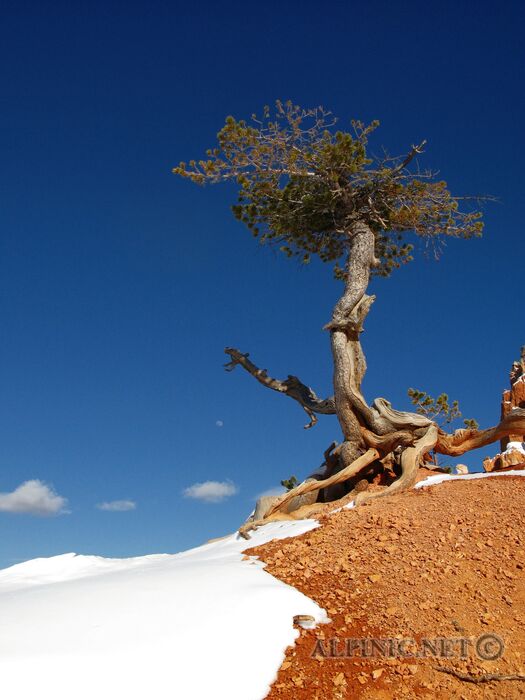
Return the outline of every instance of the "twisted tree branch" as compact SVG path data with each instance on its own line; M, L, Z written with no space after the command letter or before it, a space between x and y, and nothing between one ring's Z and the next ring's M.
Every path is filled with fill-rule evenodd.
M405 447L412 446L416 440L416 436L413 432L406 430L400 430L380 436L365 428L361 428L362 434L367 447L372 447L380 451L381 455L386 455L394 450L398 447Z
M298 402L310 418L310 422L304 426L306 430L317 423L316 414L332 415L336 413L334 397L320 399L311 388L301 382L298 377L289 374L286 380L279 380L269 376L266 369L259 369L254 363L249 360L249 353L241 353L238 349L226 347L224 352L230 356L231 361L225 364L226 371L232 371L238 365L242 366L246 371L254 377L263 385L273 390L286 395Z
M521 435L525 434L525 409L514 409L511 413L506 416L498 425L485 430L469 429L464 429L456 430L453 434L449 434L439 431L438 438L435 448L435 452L451 456L458 456L463 454L468 451L488 445L498 440L511 434L516 434Z

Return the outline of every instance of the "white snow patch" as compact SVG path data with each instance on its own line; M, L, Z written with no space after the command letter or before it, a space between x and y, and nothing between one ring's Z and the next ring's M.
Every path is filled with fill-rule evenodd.
M510 441L508 444L506 450L501 454L507 454L511 452L512 451L516 451L520 452L525 455L525 449L523 443L516 441Z
M316 520L274 522L254 532L249 542L236 534L176 555L161 554L125 559L110 559L70 554L25 562L0 571L0 684L2 696L19 699L37 697L59 700L127 699L168 699L201 700L226 697L230 700L263 700L284 658L285 649L299 636L293 625L293 615L312 615L318 623L329 621L324 611L311 599L265 572L262 563L254 559L242 561L242 550L271 540L299 535L318 526Z
M445 481L458 480L467 480L492 477L517 476L525 477L525 470L511 470L503 472L485 472L462 475L452 474L439 474L431 476L424 480L417 483L414 487L416 489L435 485Z

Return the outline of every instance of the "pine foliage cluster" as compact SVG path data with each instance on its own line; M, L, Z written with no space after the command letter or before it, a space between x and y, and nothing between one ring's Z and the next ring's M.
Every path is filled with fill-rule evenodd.
M417 157L422 151L422 144L400 157L390 157L385 151L380 157L371 155L368 146L369 139L380 123L376 121L366 124L358 120L351 121L351 131L336 128L337 119L322 107L305 109L290 102L277 101L273 112L266 106L260 118L254 113L249 121L229 116L218 134L216 147L207 151L206 158L182 163L172 171L199 184L233 181L238 186L238 202L232 207L234 215L262 242L276 245L286 256L298 258L305 264L315 255L325 262L333 263L336 277L344 277L344 260L352 224L358 221L365 222L375 233L375 253L379 263L374 273L388 277L394 269L412 260L413 245L407 239L407 234L414 234L434 244L436 251L445 236L464 238L480 236L482 231L481 213L476 210L462 211L459 206L461 198L452 196L445 182L430 171L420 171Z
M442 425L449 424L462 417L458 401L454 399L451 403L446 393L442 393L435 399L427 393L416 389L410 388L407 393L413 405L416 406L416 412ZM465 427L469 429L476 429L479 427L477 421L473 419L464 419Z

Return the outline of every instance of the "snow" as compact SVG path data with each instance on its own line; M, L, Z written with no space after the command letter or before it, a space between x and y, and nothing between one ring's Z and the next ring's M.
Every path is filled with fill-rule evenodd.
M446 481L457 480L467 480L492 477L517 476L525 477L525 470L510 470L503 472L490 472L473 473L464 475L450 474L439 474L431 476L426 479L419 482L413 487L416 489L431 486L442 483Z
M523 443L516 441L510 441L507 445L507 446L506 450L501 454L507 454L511 452L512 451L517 451L523 453L521 454L525 454L525 449Z
M227 697L231 700L259 700L265 697L284 658L284 651L299 636L293 625L293 615L312 615L318 623L329 621L324 611L309 598L265 572L262 563L254 559L242 560L243 550L270 540L299 535L319 526L314 520L271 523L253 534L249 542L236 535L175 555L161 554L125 559L116 559L68 554L25 562L0 571L0 687L3 697L20 700L36 697L57 700L92 700L99 696L101 700L182 698L192 700Z

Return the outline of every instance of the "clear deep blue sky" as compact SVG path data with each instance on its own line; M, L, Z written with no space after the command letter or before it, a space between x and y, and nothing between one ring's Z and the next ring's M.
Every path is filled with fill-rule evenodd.
M340 116L342 128L353 118L382 121L371 145L396 153L425 138L429 141L424 164L439 169L456 193L491 193L502 201L488 206L483 240L449 243L439 263L418 254L415 262L372 286L378 296L363 337L369 368L364 387L367 397L386 396L399 408L408 408L406 391L409 385L459 398L464 414L487 426L498 421L500 396L512 361L524 342L523 271L524 56L522 47L523 3L519 2L217 3L16 2L4 3L0 18L0 161L0 493L11 492L28 479L40 479L68 499L71 513L47 518L0 512L0 566L67 551L115 556L179 550L233 530L252 508L254 496L293 473L302 477L319 464L321 452L340 434L335 418L322 416L316 429L304 431L305 416L295 403L266 390L239 369L230 375L222 370L224 346L237 346L277 377L295 373L322 394L329 394L331 369L327 335L321 331L340 290L329 269L317 264L302 269L257 244L229 212L233 192L226 187L199 188L170 174L174 164L204 153L227 115L246 116L278 97L308 106L322 104ZM182 489L203 480L232 481L240 492L214 505L182 497ZM138 507L130 512L100 512L95 503L132 498ZM465 457L472 468L496 447Z

